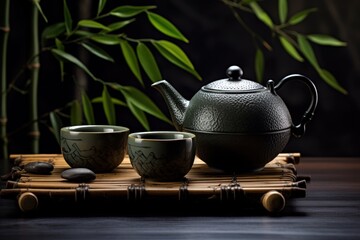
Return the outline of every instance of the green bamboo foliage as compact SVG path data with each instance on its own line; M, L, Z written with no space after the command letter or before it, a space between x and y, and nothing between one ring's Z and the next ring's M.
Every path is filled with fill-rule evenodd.
M1 84L1 101L0 124L0 142L1 146L0 151L0 160L4 159L5 163L8 157L8 150L7 127L7 97L6 99L7 93L7 58L8 38L10 30L9 16L10 0L1 0L0 3L1 18L0 19L0 51L1 58L0 62L1 66L1 80L0 78Z
M228 5L241 25L253 36L256 47L255 56L255 66L256 78L260 83L263 79L263 71L265 63L262 55L261 48L266 50L273 51L271 45L261 36L244 23L246 22L241 17L240 12L253 13L256 18L266 26L268 27L273 37L277 39L286 53L295 60L301 62L308 62L316 71L323 80L330 86L336 90L347 95L347 91L339 84L334 76L328 71L320 66L313 48L312 44L325 45L335 47L341 47L346 46L346 43L326 34L306 34L297 32L291 29L291 27L301 23L306 20L309 15L317 10L316 8L305 9L298 12L291 16L288 16L288 0L277 0L278 6L278 19L272 19L269 13L264 10L261 5L261 1L257 0L238 1L236 0L221 0L227 5Z
M103 103L103 107L105 114L106 117L109 125L114 125L116 124L116 120L115 107L109 92L106 85L104 85L102 95Z
M75 109L83 112L87 124L98 122L93 113L93 104L102 103L105 117L109 124L117 124L116 110L119 106L128 108L133 115L142 125L146 130L150 130L147 113L170 124L170 120L158 109L156 105L141 89L145 88L147 79L155 83L163 78L154 53L156 51L167 60L201 81L201 77L184 51L169 39L186 43L190 41L179 31L177 27L164 17L154 12L157 7L153 5L141 6L122 5L104 13L107 0L102 0L98 2L97 14L91 19L83 19L74 23L67 1L63 0L64 6L64 22L54 24L43 30L41 42L49 44L52 53L59 62L63 73L64 62L70 63L81 69L96 82L103 85L103 90L99 96L91 99L86 92L82 92L81 108L71 107L71 116L81 116L74 113ZM126 86L119 84L117 79L106 80L94 75L91 70L74 55L66 50L68 45L76 44L85 49L93 56L111 63L115 63L119 56L115 56L104 50L104 46L121 49L123 61L133 74L135 85L139 83L140 87ZM150 25L164 35L167 39L156 40L152 38L134 39L123 31L125 27L129 27L140 14L145 14ZM55 47L50 44L55 40ZM102 21L106 19L111 19L111 21ZM107 25L103 22L112 22ZM119 98L120 93L123 99Z
M139 67L138 59L134 50L128 41L124 40L121 40L120 43L121 49L126 62L133 73L136 77L139 82L140 82L143 87L144 85L144 84L140 70L140 65Z
M146 73L152 82L154 82L158 81L162 79L162 76L159 68L157 64L156 60L151 51L144 43L139 42L137 46L137 54L139 58L140 63Z
M73 125L81 125L82 123L82 113L81 102L79 100L75 99L71 104L70 117L70 124Z
M95 119L93 107L91 101L87 95L85 91L83 91L81 95L83 109L85 117L87 124L95 124Z
M49 116L52 127L51 130L58 143L60 144L60 135L61 123L60 118L57 113L56 111L51 111L53 112L50 112Z
M185 53L178 46L173 43L166 40L152 40L151 42L155 48L159 51L160 54L170 62L188 72L200 80L202 79L200 75L198 74L193 65Z

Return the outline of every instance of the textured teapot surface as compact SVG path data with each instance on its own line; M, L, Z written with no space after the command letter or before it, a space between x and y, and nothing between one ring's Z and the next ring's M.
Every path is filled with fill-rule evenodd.
M223 79L215 81L212 82L205 86L203 86L201 90L214 93L244 93L248 92L248 93L265 90L266 88L260 84L256 82L247 80L241 78L243 74L243 72L241 68L237 66L231 66L226 71L228 78Z
M228 74L229 78L215 81L201 88L201 90L193 96L187 109L182 129L192 131L230 133L249 133L253 134L279 131L291 128L292 121L288 110L285 104L277 94L269 89L253 81L241 79L241 69L234 66L228 69Z
M191 132L196 134L197 156L211 167L226 171L236 172L253 171L261 168L280 153L289 141L291 134L300 137L305 131L305 126L311 119L317 105L318 97L315 85L307 77L297 74L290 75L284 78L275 86L273 81L269 80L266 87L253 81L242 79L242 70L236 66L231 66L227 71L228 78L212 82L200 89L189 102L185 99L165 80L152 84L163 96L168 107L175 127L179 130ZM294 125L287 107L281 98L275 92L288 82L299 80L307 86L311 94L311 102L299 125Z

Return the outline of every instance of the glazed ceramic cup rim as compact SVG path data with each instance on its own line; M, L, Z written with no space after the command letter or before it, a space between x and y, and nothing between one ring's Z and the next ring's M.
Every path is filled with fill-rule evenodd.
M143 132L137 132L131 133L127 136L130 138L135 140L148 141L160 141L158 142L165 141L181 141L187 139L191 139L195 138L195 134L189 133L190 132L174 131L147 131ZM152 137L150 138L146 136L153 135L157 135L173 135L173 137L169 138L156 138ZM175 136L177 135L178 137Z
M94 124L90 125L76 125L64 127L61 128L61 131L64 132L84 134L102 134L115 133L119 133L128 132L129 130L129 128L123 126L113 125L99 125ZM84 129L90 129L92 128L96 129L97 128L108 129L111 131L84 131Z

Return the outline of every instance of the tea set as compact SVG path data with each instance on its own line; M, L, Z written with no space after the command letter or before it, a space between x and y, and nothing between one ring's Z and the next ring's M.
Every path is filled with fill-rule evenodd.
M98 125L86 125L65 127L61 129L61 149L65 160L73 168L88 168L96 172L110 172L120 164L128 152L132 166L141 177L161 181L175 181L184 177L191 169L196 155L210 167L225 172L237 173L257 171L261 169L284 149L291 136L300 137L304 134L306 125L313 117L318 101L318 94L314 83L308 78L299 74L293 74L285 77L276 84L273 80L267 80L266 87L254 81L242 79L243 71L239 66L231 66L226 70L227 77L210 83L204 86L189 100L185 99L170 83L164 80L153 83L152 87L159 91L166 103L176 130L172 131L155 131L130 133L128 128L120 126ZM309 105L298 125L294 124L286 104L277 93L284 85L294 81L298 81L306 85L310 93L311 100Z

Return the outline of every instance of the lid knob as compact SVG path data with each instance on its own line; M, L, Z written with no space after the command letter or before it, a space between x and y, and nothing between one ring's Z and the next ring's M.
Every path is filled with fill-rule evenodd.
M243 72L241 68L237 66L231 66L227 69L226 73L229 78L229 80L233 81L237 81L241 80L241 76L243 75Z

